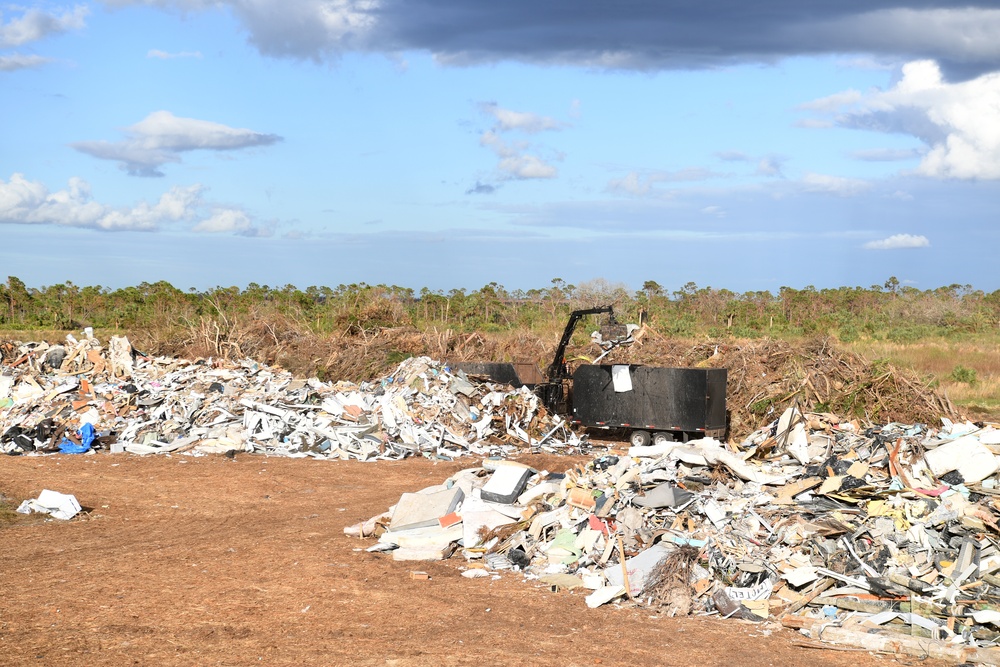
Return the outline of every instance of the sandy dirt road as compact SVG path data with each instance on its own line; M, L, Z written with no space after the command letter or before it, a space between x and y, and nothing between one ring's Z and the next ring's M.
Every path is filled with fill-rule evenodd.
M473 459L449 464L424 460L370 463L300 460L241 455L230 461L224 457L140 457L100 453L90 456L0 457L0 491L15 503L47 489L74 494L89 512L69 522L27 517L0 528L0 665L549 665L797 665L855 667L935 662L795 646L802 637L778 627L704 618L669 619L645 609L586 608L582 594L556 593L508 572L499 580L462 578L456 560L433 563L394 563L389 556L365 553L370 542L344 537L343 527L384 511L405 492L440 482L456 470L477 464ZM535 457L525 460L537 468L559 471L577 462L568 458ZM430 580L412 580L411 570L428 571Z

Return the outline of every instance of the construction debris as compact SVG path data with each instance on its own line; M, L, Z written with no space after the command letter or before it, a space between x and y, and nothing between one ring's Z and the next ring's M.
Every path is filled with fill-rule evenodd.
M278 456L365 460L396 459L417 455L450 459L466 455L507 456L525 450L574 453L589 449L589 444L566 426L560 417L549 415L535 395L525 388L515 391L506 386L476 381L426 357L407 358L389 376L361 384L295 379L290 373L249 360L234 362L215 359L181 360L168 357L151 357L134 350L126 337L112 337L108 351L91 335L79 341L70 334L63 345L4 343L0 348L0 450L8 454L91 453L97 448L143 455L174 453L198 454L248 452Z
M460 557L477 577L514 570L555 590L584 590L586 605L645 605L666 615L712 614L758 621L772 619L818 640L856 645L870 650L908 652L913 646L941 658L1000 665L1000 561L1000 429L990 425L944 421L940 428L892 423L868 428L826 414L803 413L794 407L738 444L727 445L712 439L632 448L618 455L604 454L561 475L487 460L486 466L460 471L439 485L405 497L433 512L440 489L460 490L463 500L447 517L418 528L393 527L383 515L344 530L349 535L378 537L370 551L390 552L396 560Z
M46 489L41 492L37 499L24 500L15 511L22 514L40 513L47 514L57 519L66 520L72 519L82 508L75 496Z
M427 357L409 358L384 378L360 384L303 379L253 361L151 357L135 350L125 337L113 337L107 350L89 332L83 341L68 335L65 345L0 343L0 451L13 455L92 454L97 450L138 454L257 454L366 461L420 456L447 459L473 455L485 458L481 466L461 471L438 485L405 495L388 511L344 530L347 535L378 540L367 549L406 562L464 557L466 578L494 578L513 570L554 590L585 591L585 605L644 605L665 615L712 614L754 621L771 619L819 641L854 645L869 650L919 653L952 660L1000 665L1000 536L1000 428L944 418L936 429L921 423L870 425L871 405L887 411L920 391L909 379L886 371L863 385L869 394L848 405L841 400L852 374L863 374L854 361L818 350L815 359L761 390L743 382L760 368L747 357L742 370L730 368L731 391L748 397L741 419L768 417L769 423L736 444L707 439L657 444L597 455L586 465L558 475L505 459L524 452L590 453L590 444L545 410L531 391L480 382ZM47 490L21 507L68 519L81 509L75 498ZM796 400L848 407L848 418L784 407ZM929 397L911 409L952 415L948 402ZM791 357L777 347L760 364Z

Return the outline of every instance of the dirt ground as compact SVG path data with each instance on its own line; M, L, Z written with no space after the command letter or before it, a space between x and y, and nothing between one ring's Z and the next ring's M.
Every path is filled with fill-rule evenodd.
M221 457L141 457L100 453L91 456L1 457L0 492L16 503L47 488L75 495L88 512L68 522L19 515L0 530L0 665L460 665L482 663L493 665L798 665L852 667L937 664L917 659L876 656L863 651L805 648L801 636L777 626L706 618L666 619L644 608L586 607L583 594L554 593L511 572L498 580L462 578L458 573L462 558L430 563L396 563L388 556L364 552L371 542L344 537L342 528L384 511L403 493L434 484L477 461L334 462L237 455L234 461ZM576 463L568 458L531 457L530 465L556 471ZM430 580L411 579L414 569L430 573Z

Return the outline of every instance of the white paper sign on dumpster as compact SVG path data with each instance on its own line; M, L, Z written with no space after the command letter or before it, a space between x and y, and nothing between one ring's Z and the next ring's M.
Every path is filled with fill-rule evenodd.
M617 392L627 392L633 390L629 367L628 365L612 365L612 377L614 390Z

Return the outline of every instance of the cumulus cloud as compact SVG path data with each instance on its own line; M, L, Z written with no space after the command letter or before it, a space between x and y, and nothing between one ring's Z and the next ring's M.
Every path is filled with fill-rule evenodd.
M497 169L502 179L511 180L545 179L556 177L557 169L536 156L524 152L526 146L521 143L507 143L499 135L492 131L487 131L480 137L480 144L494 151L499 159Z
M930 242L924 235L896 234L883 239L867 242L862 247L867 250L885 250L930 247Z
M199 51L185 51L174 53L172 53L156 49L150 49L147 53L147 58L162 59L164 60L182 58L202 58L202 53Z
M85 6L79 5L60 14L49 13L36 9L25 10L21 15L6 22L0 23L0 48L6 48L15 47L40 40L50 35L81 29L85 26L85 21L88 11Z
M124 129L127 138L119 142L95 141L76 142L70 145L77 150L97 158L119 162L120 167L132 176L164 176L160 168L167 163L181 162L180 153L196 150L226 151L273 144L283 139L277 135L260 133L247 129L239 129L208 121L178 117L167 111L156 111L138 123Z
M28 180L21 173L14 173L8 181L0 180L0 224L49 225L59 227L86 228L103 231L156 231L166 224L179 223L194 223L196 231L229 231L239 233L254 231L248 220L242 225L237 223L242 212L222 209L216 210L208 220L198 222L204 207L203 186L173 187L153 203L143 201L130 208L118 208L99 203L93 199L89 184L81 178L70 178L67 188L52 192L42 183ZM230 220L230 230L220 229L222 221ZM208 229L200 230L197 228L213 220Z
M193 205L200 199L201 186L193 186L186 188L176 187L165 193L156 204L142 202L130 209L116 209L93 201L89 184L78 178L71 178L66 189L51 192L40 182L27 180L22 174L16 173L6 182L0 181L0 223L33 224L90 228L104 230L154 230L162 223L182 220L189 216Z
M960 83L950 83L945 80L938 63L928 60L909 62L903 66L898 82L888 90L871 92L840 107L834 117L837 124L843 127L913 135L927 145L916 173L935 178L966 179L1000 179L1000 73L986 74Z
M441 62L461 65L510 59L534 63L567 64L590 67L648 69L710 67L748 61L768 63L785 56L824 54L866 54L873 58L924 57L981 72L1000 67L1000 12L992 0L967 0L957 9L953 0L909 0L910 8L898 0L844 0L840 2L803 3L798 0L761 0L752 12L734 12L731 0L704 0L698 3L669 3L647 0L626 3L589 3L584 12L573 2L539 4L530 0L509 0L497 3L470 3L465 0L303 0L293 3L270 0L110 0L114 4L143 4L185 11L225 7L243 24L253 45L264 54L318 60L349 51L400 53L414 50L432 53Z
M555 166L538 155L528 152L532 147L525 141L508 141L499 135L505 132L520 132L531 134L562 129L566 125L551 118L528 112L522 112L501 108L494 102L479 104L480 111L494 118L495 122L493 127L483 132L480 138L480 145L492 150L498 157L497 171L501 180L518 180L547 179L556 177L558 172Z
M14 8L21 14L5 21L0 10L0 48L8 49L21 46L44 39L49 36L83 28L88 11L85 6L80 5L60 13L51 13L36 9ZM8 72L39 67L53 61L52 59L41 55L12 52L8 54L0 54L0 72Z

